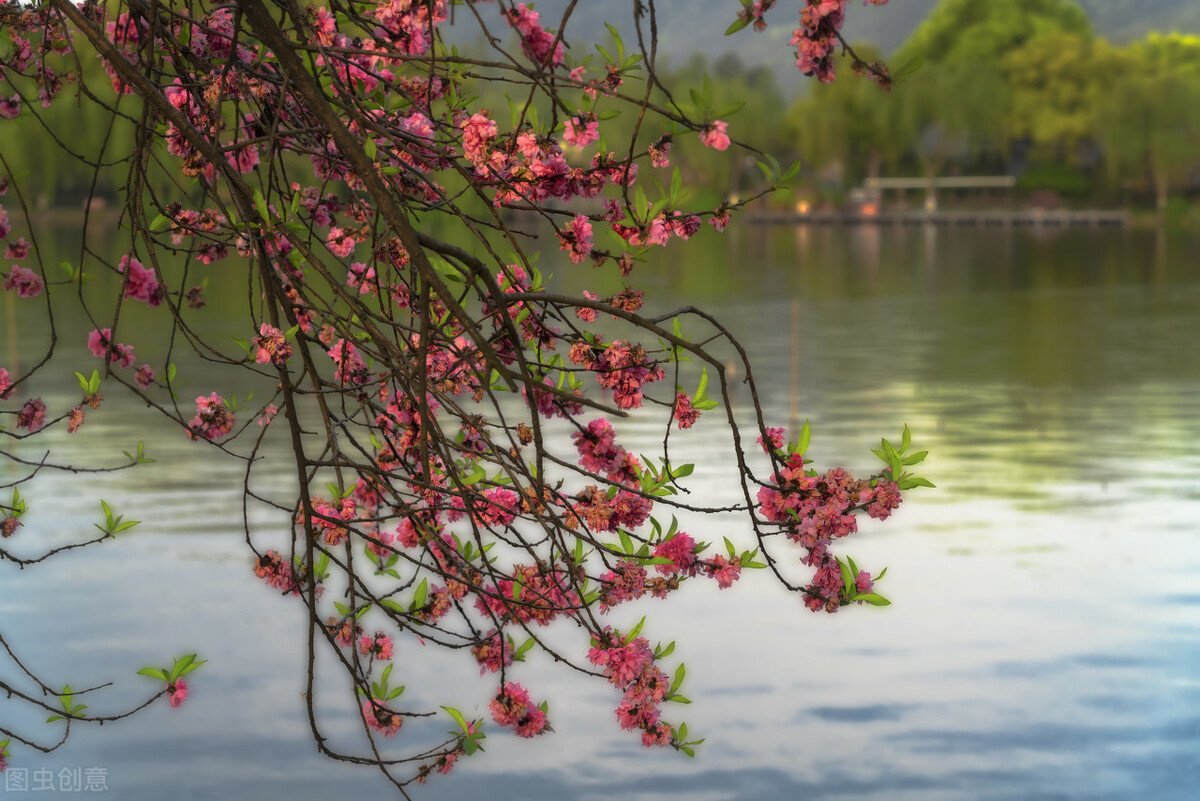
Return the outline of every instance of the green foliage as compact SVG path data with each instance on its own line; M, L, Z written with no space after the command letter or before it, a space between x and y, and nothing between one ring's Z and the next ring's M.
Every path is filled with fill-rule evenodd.
M996 65L1008 54L1041 37L1054 34L1068 33L1087 38L1092 37L1092 27L1084 10L1073 0L1007 0L1003 2L980 2L976 0L943 0L897 51L893 59L899 64L916 53L923 53L931 65L951 64L957 66L973 62Z
M1049 190L1065 196L1083 196L1089 194L1093 187L1091 179L1082 170L1067 164L1051 162L1034 165L1018 177L1017 188L1022 191L1029 192L1041 190Z

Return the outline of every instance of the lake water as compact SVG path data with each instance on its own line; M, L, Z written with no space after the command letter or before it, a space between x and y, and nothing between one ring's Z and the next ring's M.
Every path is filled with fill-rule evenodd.
M658 309L693 303L715 312L748 347L772 426L812 421L816 464L874 469L868 449L909 423L938 490L913 491L892 521L869 527L847 549L861 565L890 570L879 588L894 605L814 616L756 572L725 593L689 586L671 603L626 610L623 620L650 612L649 639L677 641L693 705L666 710L707 740L693 761L663 749L647 750L616 726L611 689L534 661L518 676L549 702L555 734L527 743L493 730L482 753L414 793L429 799L745 799L1191 799L1200 787L1200 384L1200 241L1183 235L1132 231L744 227L645 268L640 280ZM53 682L117 682L90 711L97 713L140 697L153 683L132 673L193 649L209 660L181 710L160 703L127 723L75 731L66 747L48 756L17 750L14 765L37 769L101 768L112 796L123 799L386 796L389 787L377 773L317 757L303 708L302 611L261 586L250 571L241 525L240 464L218 461L155 418L109 401L85 425L91 455L100 462L145 439L159 460L151 469L125 473L53 474L24 492L33 508L21 536L38 545L83 537L98 517L97 496L144 522L122 539L59 558L36 570L3 569L0 604L3 635L29 666ZM395 671L417 702L456 704L483 717L490 688L471 669L404 642ZM684 447L699 466L688 486L706 499L728 493L728 453L715 420L703 417ZM76 315L58 332L66 372L94 367L81 343L92 325ZM337 685L330 683L326 729L346 737L356 724ZM737 518L687 520L698 540L746 536ZM46 342L25 306L16 317L24 359ZM652 451L658 430L634 420L622 429L632 451ZM69 403L70 385L48 376L35 388L53 405ZM29 722L16 706L0 700L0 727ZM597 274L563 274L556 279L570 288L588 286ZM256 527L278 525L267 513L252 512ZM0 679L13 678L13 663L0 659Z

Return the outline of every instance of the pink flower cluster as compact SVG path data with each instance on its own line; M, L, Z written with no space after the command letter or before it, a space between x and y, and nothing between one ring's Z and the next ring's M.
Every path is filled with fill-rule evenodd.
M560 66L564 58L564 49L561 41L555 41L555 37L540 26L539 13L527 7L525 3L520 3L515 10L505 10L505 15L512 27L516 29L521 37L521 46L526 56L539 65Z
M132 366L135 360L133 348L129 345L117 343L109 351L112 340L112 336L110 328L92 330L88 338L88 348L95 356L103 358L108 353L110 361L123 368Z
M589 422L585 429L574 432L571 436L580 455L579 463L585 470L604 476L610 480L628 487L636 487L640 481L641 469L639 461L628 451L615 443L615 432L612 426L606 419L596 418Z
M564 123L563 141L568 145L577 148L582 148L599 139L599 124L593 114L572 117Z
M653 556L670 559L671 564L657 564L654 569L663 574L683 574L689 576L695 576L700 568L694 551L696 544L694 539L685 532L679 532L672 537L656 545L652 551Z
M21 260L27 257L30 243L21 236L14 242L7 242L5 250L4 258L11 260Z
M727 127L727 123L721 120L717 120L707 125L700 135L701 141L705 146L719 151L723 151L727 149L731 142L730 137L726 134Z
M364 719L370 728L388 737L395 736L403 724L402 717L377 700L370 699L363 703L362 712Z
M295 595L299 594L301 587L301 578L292 562L281 555L278 551L269 550L255 561L254 574L271 586L283 592Z
M513 729L518 736L528 738L541 734L548 729L545 709L533 703L527 691L521 684L514 682L506 682L490 703L489 707L494 721L499 725Z
M169 701L171 708L177 708L183 704L187 697L188 693L188 685L184 679L180 678L167 685L167 690Z
M669 690L668 677L653 663L653 652L644 638L639 637L623 643L610 630L606 630L600 640L594 638L587 657L591 663L601 669L613 685L625 692L616 710L619 723L623 729L642 729L642 743L647 747L671 744L674 728L660 720L661 712L659 705L665 700Z
M579 495L579 502L573 508L575 515L586 522L590 530L598 532L615 532L620 528L635 529L646 522L652 507L652 502L647 498L626 490L620 490L610 498L607 493L594 486L588 486Z
M665 376L662 368L649 360L648 353L639 345L633 345L623 340L618 340L606 346L579 342L570 348L569 357L572 362L594 372L600 385L612 392L614 401L619 408L627 410L640 407L642 403L642 386L660 380Z
M393 653L393 644L391 638L382 632L376 632L373 636L363 635L359 641L359 654L383 661L391 660Z
M739 557L728 559L722 555L716 555L704 563L704 567L708 576L716 581L719 589L727 589L740 577L742 564Z
M192 439L202 438L212 441L220 439L229 434L232 430L235 420L234 416L228 409L223 398L215 392L207 396L200 396L196 398L197 413L189 423L188 437Z
M256 350L255 362L260 364L271 363L279 367L283 367L294 351L281 330L264 322L260 326L260 334L252 340Z
M545 418L574 416L582 413L583 407L579 402L567 399L548 391L534 388L532 392L535 407L540 415ZM547 376L543 381L543 385L553 388L556 384ZM522 386L522 394L529 396L526 388ZM575 390L576 396L581 395L580 390Z
M629 226L616 222L623 217L618 205L614 204L610 207L610 214L605 218L613 220L612 229L633 246L664 246L669 242L672 235L687 240L699 230L702 221L695 215L683 215L677 211L668 216L665 210L648 223L638 226Z
M314 532L321 537L327 545L338 545L346 540L349 532L343 523L355 519L358 511L355 497L345 497L336 505L319 497L311 497L311 504L313 512L310 518L311 526ZM296 526L303 526L304 520L303 509L296 517Z
M164 298L164 290L157 280L154 272L145 268L139 260L129 255L123 255L119 261L118 270L126 276L125 280L124 297L141 301L153 307L159 306Z
M572 221L558 236L561 249L567 252L571 261L577 264L587 259L591 252L593 245L593 231L590 221L585 215L579 214Z
M469 509L471 518L476 525L492 528L507 526L514 521L516 512L520 509L519 496L511 490L500 487L495 487L486 490L479 495L456 495L451 504L458 509ZM457 518L453 516L456 512L451 515L452 520Z
M483 113L476 113L458 123L462 133L463 152L478 169L487 164L491 145L498 133L497 124Z
M843 25L847 0L807 0L807 5L800 13L800 27L793 32L790 44L796 47L796 67L805 75L814 75L824 83L833 82L835 75L833 56L839 43L839 33ZM884 5L888 0L866 0L869 4Z
M376 275L375 268L360 262L353 262L348 272L346 282L349 287L358 290L359 294L375 294L377 290Z
M329 349L328 354L336 364L335 377L342 385L361 385L366 383L369 378L369 374L365 365L354 344L345 339L340 339Z
M693 407L691 399L688 395L682 392L678 392L676 397L673 416L677 423L680 429L688 429L692 427L698 419L701 412Z
M787 537L808 551L800 562L815 569L813 581L805 590L805 604L814 611L836 612L842 603L843 580L840 566L829 550L830 542L858 531L857 520L853 513L856 508L866 508L870 516L884 518L900 503L899 490L893 482L881 481L872 489L868 481L855 479L843 468L834 468L821 475L809 475L802 454L792 454L773 479L777 488L766 486L759 490L760 513L769 521L785 524ZM869 581L870 577L857 576L856 581Z
M24 403L17 416L17 427L33 433L44 427L46 408L45 404L40 397L28 400Z
M476 607L482 614L494 616L503 621L514 620L523 624L532 622L545 627L564 612L578 606L579 600L577 593L571 587L570 577L560 569L527 565L514 565L511 572L516 581L504 579L497 582L493 591L487 594L479 594L476 600Z
M31 298L40 295L44 288L44 281L36 272L18 265L13 265L3 281L3 289L10 291L15 291L20 298Z
M600 577L600 582L603 587L601 594L601 612L605 612L621 603L641 598L647 591L647 570L632 559L621 559L614 570L608 571Z
M472 653L480 665L481 676L486 672L499 672L502 668L511 664L513 660L513 649L507 638L495 629L486 635L481 642L471 648Z

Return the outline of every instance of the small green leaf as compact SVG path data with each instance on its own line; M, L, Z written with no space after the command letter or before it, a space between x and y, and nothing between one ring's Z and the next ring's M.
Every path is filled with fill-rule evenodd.
M811 442L811 438L812 434L810 425L807 419L801 429L799 440L795 449L794 453L802 455L806 453Z
M618 531L622 552L626 554L632 554L635 550L632 540L627 532L620 528Z
M677 689L681 686L686 675L686 665L682 662L677 669L670 689L670 694L674 694Z
M460 727L464 733L469 731L469 726L463 715L456 709L444 706L440 707L445 710L454 720Z
M923 66L926 57L924 52L920 52L915 54L911 57L892 74L893 79L898 79L914 73Z
M936 485L924 478L917 477L915 478L904 479L898 482L898 487L903 490L911 489L917 487L935 488Z
M751 20L749 17L740 17L728 26L724 33L725 36L729 36L742 30L750 24Z

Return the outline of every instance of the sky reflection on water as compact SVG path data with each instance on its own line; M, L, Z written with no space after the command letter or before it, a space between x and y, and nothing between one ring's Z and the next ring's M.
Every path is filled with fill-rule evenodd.
M1142 232L941 231L816 229L803 231L741 229L732 243L738 261L714 246L705 262L651 267L648 294L710 308L738 334L753 354L770 424L812 420L816 463L872 469L868 448L909 422L938 490L913 494L892 522L867 526L848 550L868 569L890 568L880 589L894 601L889 609L848 609L833 617L811 615L755 573L727 593L691 586L674 603L621 610L621 621L650 612L649 639L675 639L688 667L690 705L666 713L708 739L695 761L645 748L615 726L611 689L532 661L521 679L550 701L555 734L531 745L493 732L484 754L416 792L430 799L604 798L1063 799L1191 798L1200 782L1200 635L1199 440L1200 352L1194 346L1200 291L1190 260L1194 242ZM160 459L153 475L54 476L28 494L45 501L27 527L49 543L89 529L99 494L146 521L131 536L33 571L6 573L0 603L6 634L47 674L118 681L113 706L147 689L131 680L133 670L191 648L209 658L184 709L156 708L126 725L81 731L67 748L31 766L105 765L115 798L287 797L324 800L337 793L386 794L378 775L316 758L300 697L300 611L257 584L244 557L236 492L241 468L215 463L164 424L96 413L91 434L122 448L146 438ZM470 667L431 659L409 642L396 660L411 694L425 704L454 703L481 717L489 693ZM698 465L691 489L711 499L727 492L728 449L712 416L678 443ZM356 725L340 689L332 686L327 729L347 745ZM686 519L697 539L745 536L736 519ZM634 453L653 450L659 430L635 419L622 428Z

